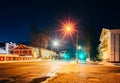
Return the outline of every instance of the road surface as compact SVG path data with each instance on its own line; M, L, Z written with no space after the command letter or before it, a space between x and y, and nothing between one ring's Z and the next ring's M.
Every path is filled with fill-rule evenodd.
M113 76L120 77L120 67L118 66L106 66L102 65L88 64L77 64L65 61L35 61L33 62L21 62L5 63L0 63L0 83L7 83L5 82L12 83L39 83L43 81L44 81L51 76L52 76L56 73L62 73L77 72L81 72L80 76L81 75L82 76L93 74L97 76L97 75L107 77L105 78L109 78L111 74L111 76Z

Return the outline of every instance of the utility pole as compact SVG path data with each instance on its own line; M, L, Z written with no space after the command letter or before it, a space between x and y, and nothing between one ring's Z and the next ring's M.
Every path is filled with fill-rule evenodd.
M78 63L78 32L77 30L76 39L76 63Z

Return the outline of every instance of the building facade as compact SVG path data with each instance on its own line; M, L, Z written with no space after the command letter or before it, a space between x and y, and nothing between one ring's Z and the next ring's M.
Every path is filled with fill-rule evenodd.
M40 55L42 59L53 59L57 57L58 56L56 52L46 49L42 48L40 48Z
M25 60L40 59L38 58L45 59L53 59L58 57L57 53L53 51L47 49L41 48L37 48L28 46L21 44L17 45L13 43L2 43L1 41L0 46L0 61L14 61Z
M16 44L11 42L9 43L0 42L0 54L9 54L11 49L12 49L16 47Z
M99 52L102 59L106 61L115 62L120 62L120 29L107 29L103 28L102 31L100 38Z
M10 54L10 50L16 47L16 44L11 42L10 43L0 42L0 61L11 61L16 60L20 57L18 55Z
M19 55L11 54L0 54L0 61L14 61L19 60L20 56L19 58Z
M10 51L10 54L14 54L19 55L20 58L18 59L23 60L29 60L33 58L34 58L33 49L32 48L22 44L20 44L14 48Z

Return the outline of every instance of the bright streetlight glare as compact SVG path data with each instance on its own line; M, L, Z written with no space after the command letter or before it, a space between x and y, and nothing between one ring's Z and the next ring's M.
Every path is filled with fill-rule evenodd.
M82 47L80 46L78 46L78 49L82 49Z
M63 39L64 38L67 36L72 37L73 35L76 31L77 26L77 22L73 19L67 18L68 19L63 19L65 20L61 21L61 31L63 35Z
M53 48L55 49L59 49L60 45L58 40L52 40L51 45L51 52Z
M53 43L53 47L54 45L55 47L59 45L58 42L59 41L54 41Z
M69 25L67 28L67 31L70 31L71 29L71 27Z
M78 22L69 18L67 19L65 19L65 20L61 22L61 27L62 29L61 30L64 36L62 37L64 37L68 36L73 37L73 34L77 33L76 38L76 61L78 64L78 50L79 48L80 50L80 46L78 49L78 33L77 29L76 31L77 25Z
M60 44L59 45L60 41L58 40L52 40L52 46L54 47L58 47Z

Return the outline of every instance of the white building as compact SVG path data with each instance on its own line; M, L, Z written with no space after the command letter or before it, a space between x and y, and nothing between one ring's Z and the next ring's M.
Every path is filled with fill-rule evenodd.
M101 42L99 46L99 52L102 59L107 61L114 62L120 62L120 29L107 29L103 28L102 31L100 38L100 42Z
M0 53L3 54L9 54L11 49L15 48L16 46L16 44L11 42L9 43L0 42Z
M59 56L58 55L56 52L46 49L42 48L40 48L40 49L40 54L42 59L51 59Z

